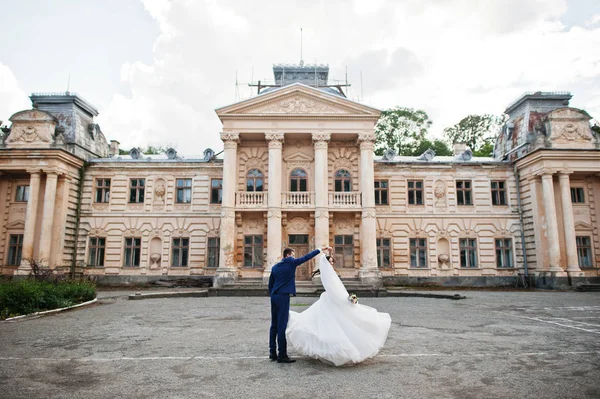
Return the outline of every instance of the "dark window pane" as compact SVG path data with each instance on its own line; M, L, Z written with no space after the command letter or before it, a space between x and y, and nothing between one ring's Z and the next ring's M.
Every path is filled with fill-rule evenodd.
M300 191L302 192L306 192L307 190L307 181L306 179L302 179L301 181L300 179Z

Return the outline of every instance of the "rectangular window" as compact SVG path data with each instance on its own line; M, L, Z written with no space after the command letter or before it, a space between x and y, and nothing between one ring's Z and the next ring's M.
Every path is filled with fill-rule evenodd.
M512 239L496 239L495 242L496 256L496 260L497 268L513 268Z
M208 257L207 262L207 267L212 268L217 268L219 264L220 248L220 237L208 237L208 248L207 253Z
M129 203L144 203L145 181L145 179L130 179L130 190Z
M460 266L464 268L477 268L477 254L476 239L459 239L460 251Z
M110 189L111 179L96 179L96 186L95 203L108 203L110 198Z
M248 235L244 237L244 267L263 267L263 235Z
M422 238L410 238L410 263L411 267L420 268L427 268L427 246L426 239Z
M408 201L409 205L423 205L423 180L408 180Z
M389 198L388 190L388 181L386 180L377 180L374 182L375 190L375 204L378 205L388 205L388 196Z
M211 182L211 196L210 203L213 204L221 204L222 202L222 179L212 179Z
M125 238L125 256L124 267L140 267L141 249L141 238Z
M584 187L571 187L570 189L571 195L571 199L572 203L585 203Z
M391 263L390 259L391 257L391 244L390 246L391 240L388 238L377 238L377 256L378 266L381 268L391 268Z
M505 181L491 181L491 185L492 205L507 205L506 196L506 185Z
M188 267L189 251L189 238L173 238L172 245L172 260L171 265L174 267Z
M16 235L11 234L9 238L9 247L7 265L12 266L19 266L21 263L22 254L23 236L22 234L14 234Z
M176 203L191 203L192 185L192 179L176 179Z
M579 267L582 268L589 268L593 267L592 258L591 238L588 236L576 236L577 251Z
M27 202L29 197L29 186L27 185L18 185L16 191L15 201L18 202Z
M335 255L336 263L339 267L346 267L353 268L355 267L354 260L354 256L353 235L335 235L334 238L334 251Z
M457 201L457 205L472 205L472 190L471 181L464 181L456 181Z
M88 266L95 267L104 267L105 251L105 238L97 237L89 237L89 249Z

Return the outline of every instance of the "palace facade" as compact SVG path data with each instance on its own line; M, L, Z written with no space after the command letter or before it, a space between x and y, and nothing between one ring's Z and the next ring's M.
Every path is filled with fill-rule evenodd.
M263 283L287 246L294 248L298 256L325 244L334 246L338 269L344 279L360 281L363 285L430 283L452 285L513 285L518 274L528 274L539 287L599 278L600 242L598 215L600 208L600 136L591 129L588 113L568 106L571 94L540 92L523 95L505 111L509 118L497 140L493 157L476 157L463 145L454 145L455 156L441 157L429 150L418 157L397 156L391 149L382 157L374 156L375 126L381 111L347 99L342 88L327 84L327 66L275 66L276 86L261 86L255 97L215 110L222 123L223 153L217 154L209 148L196 157L183 157L172 149L161 155L144 155L136 147L127 155L119 155L119 142L107 140L94 119L99 112L80 96L69 93L32 94L33 109L14 113L0 143L0 268L2 275L29 274L32 261L59 271L95 276L102 283L127 283L185 276L212 276L215 286L227 286L242 281ZM297 280L309 280L314 261L298 269Z

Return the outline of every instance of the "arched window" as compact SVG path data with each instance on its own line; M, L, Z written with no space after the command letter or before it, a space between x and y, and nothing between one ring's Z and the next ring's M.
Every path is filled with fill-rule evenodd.
M290 191L295 192L307 192L307 174L305 170L298 168L292 171L290 177Z
M263 192L263 175L261 171L257 169L253 169L248 172L247 177L247 184L246 191L257 192Z
M350 172L344 169L340 169L335 174L335 188L334 186L336 192L348 192L352 191L351 176Z

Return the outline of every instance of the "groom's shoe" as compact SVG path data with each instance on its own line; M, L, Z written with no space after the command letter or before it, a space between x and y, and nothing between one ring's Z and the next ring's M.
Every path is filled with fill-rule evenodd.
M269 356L269 358L271 361L275 361L279 359L278 358L276 354L271 353Z
M280 363L293 363L297 361L294 359L292 359L286 356L287 357L281 357L277 359L277 362Z

